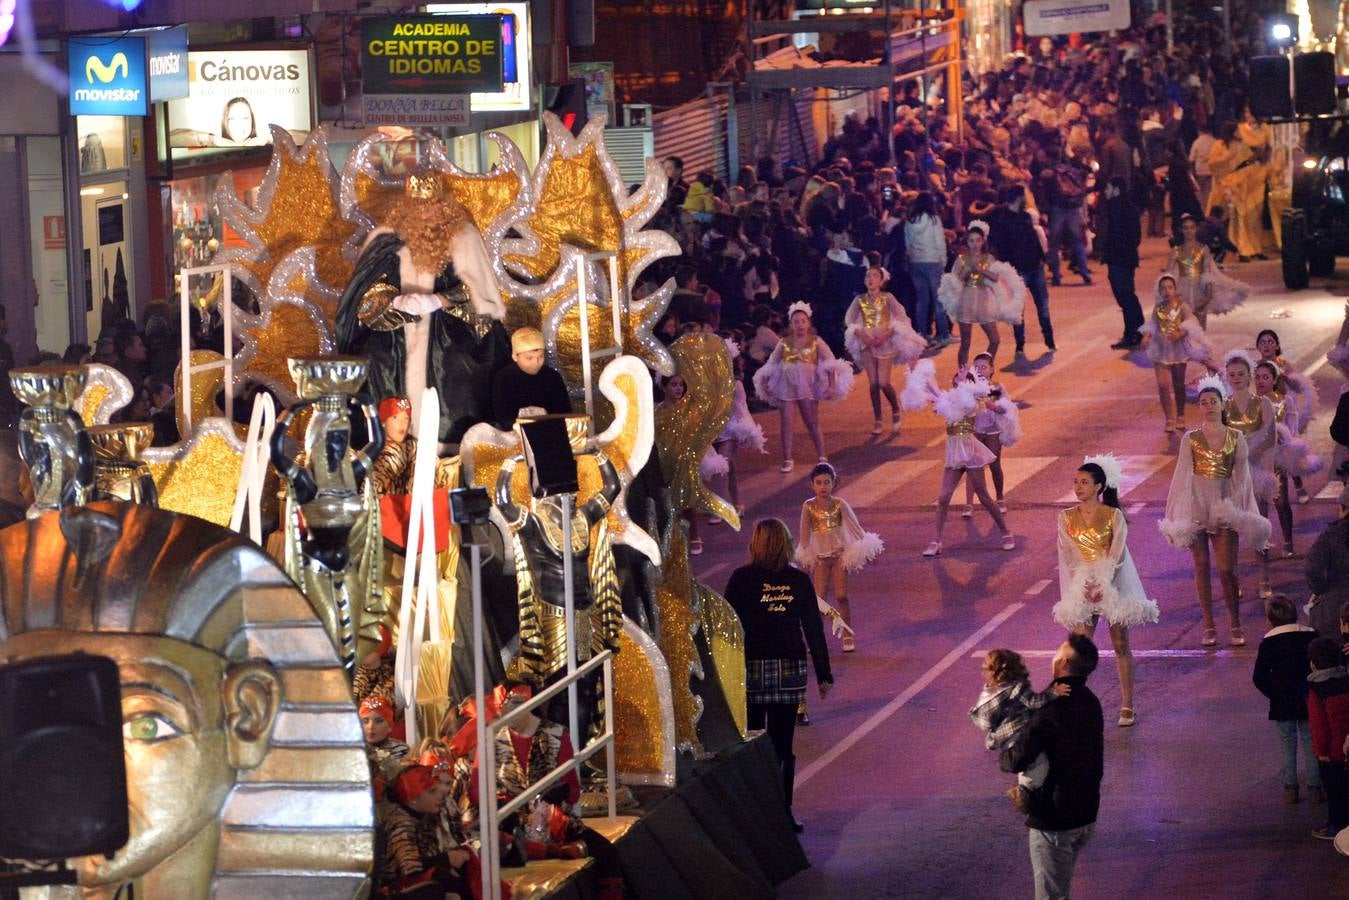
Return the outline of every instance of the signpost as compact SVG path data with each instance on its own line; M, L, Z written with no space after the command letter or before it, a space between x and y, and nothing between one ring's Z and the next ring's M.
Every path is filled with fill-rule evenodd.
M361 22L362 88L365 124L440 125L467 125L469 120L469 95L475 92L501 92L503 85L502 15L439 15L435 16L395 16L368 18Z

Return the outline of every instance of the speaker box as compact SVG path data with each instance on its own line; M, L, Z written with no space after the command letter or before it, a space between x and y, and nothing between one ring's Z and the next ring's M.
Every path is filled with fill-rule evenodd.
M27 860L56 859L98 854L111 855L127 843L129 826L119 673L115 662L105 657L80 655L36 658L0 667L0 809L0 857Z
M1330 52L1310 52L1296 55L1293 62L1296 110L1299 115L1324 115L1336 112L1336 70L1334 54Z
M1291 117L1294 112L1290 92L1289 65L1285 56L1258 56L1251 59L1249 65L1249 105L1254 116L1261 119Z
M574 47L593 47L596 42L595 11L594 0L566 0L567 16L567 45Z
M566 424L570 416L562 413L519 420L533 496L539 498L551 495L577 492L579 488L577 463L573 454Z

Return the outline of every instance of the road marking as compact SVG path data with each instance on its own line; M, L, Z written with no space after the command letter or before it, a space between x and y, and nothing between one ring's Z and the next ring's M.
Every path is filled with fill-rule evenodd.
M908 482L942 466L942 460L894 459L883 463L851 477L845 477L837 494L855 508L865 508L870 507Z
M799 788L862 740L927 687L981 641L1025 605L1017 602L1009 605L987 622L923 674L919 679L875 713L822 756L813 761L799 772L795 780L795 786Z
M1052 583L1051 579L1041 579L1029 587L1025 592L1025 596L1037 596L1041 593Z
M1341 482L1332 478L1315 497L1315 499L1324 500L1336 500L1344 488L1344 484Z
M1157 650L1134 650L1131 655L1136 659L1193 659L1231 656L1234 652L1229 650L1181 649L1159 649ZM1024 659L1051 659L1057 654L1058 650L1023 650L1018 652ZM977 650L970 654L970 658L984 659L989 651ZM1114 651L1101 649L1098 654L1102 657L1115 657Z
M1145 502L1138 502L1129 506L1127 511L1129 515L1136 515L1146 507Z
M1122 497L1147 480L1154 474L1169 464L1174 463L1176 456L1167 454L1165 455L1133 455L1120 457L1124 482L1118 494ZM1057 502L1063 504L1072 504L1077 500L1071 492L1061 497Z
M1004 473L1004 492L1009 493L1018 486L1054 463L1063 457L1018 456L1013 452L1004 452L1002 462Z

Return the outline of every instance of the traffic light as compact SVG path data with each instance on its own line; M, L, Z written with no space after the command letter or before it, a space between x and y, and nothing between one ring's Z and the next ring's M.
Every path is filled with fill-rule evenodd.
M547 100L546 109L557 116L572 133L578 135L588 121L585 84L582 79L575 79L568 83L548 86L545 98Z

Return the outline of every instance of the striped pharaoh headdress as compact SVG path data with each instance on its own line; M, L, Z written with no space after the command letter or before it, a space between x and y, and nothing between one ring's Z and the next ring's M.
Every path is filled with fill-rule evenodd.
M90 507L121 527L116 542L102 559L80 559L63 532L57 512L0 530L0 656L16 636L49 631L168 637L216 654L228 662L267 660L281 681L282 698L267 754L256 768L240 772L221 812L222 827L212 897L351 898L364 879L372 856L373 809L362 735L346 679L332 644L303 595L265 552L232 532L197 518L132 504L102 503Z

